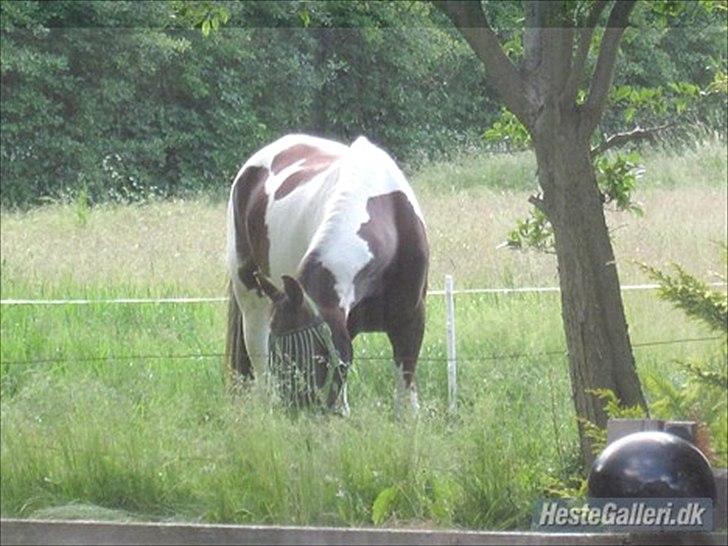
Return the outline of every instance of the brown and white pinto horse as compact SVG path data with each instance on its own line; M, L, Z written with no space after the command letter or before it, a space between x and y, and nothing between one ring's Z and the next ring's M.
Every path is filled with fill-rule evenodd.
M395 368L396 408L407 402L416 410L415 368L423 336L429 249L421 210L409 183L389 155L362 136L350 146L306 135L287 135L257 152L242 166L232 185L228 209L228 262L231 285L228 325L227 357L230 368L246 377L269 377L274 338L280 340L292 333L309 332L322 325L325 334L289 339L283 350L285 366L295 366L305 352L312 362L306 379L322 397L315 399L328 408L348 414L345 374L352 361L352 339L361 332L385 332L392 344ZM283 279L282 290L277 286L275 279Z

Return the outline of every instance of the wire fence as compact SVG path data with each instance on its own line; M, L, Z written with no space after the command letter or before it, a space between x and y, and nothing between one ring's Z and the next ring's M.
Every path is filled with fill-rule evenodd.
M86 357L78 357L68 356L35 359L0 361L4 365L61 363L68 362L90 362L150 360L195 360L213 358L223 358L225 353L216 352L212 353L153 354L101 355ZM566 349L548 351L511 353L488 355L481 355L477 357L457 357L458 362L474 362L515 359L530 357L566 356ZM714 341L722 339L722 336L714 336L710 337L688 338L669 340L657 340L633 343L634 348L685 343ZM391 361L393 357L381 356L363 356L354 355L354 361ZM436 362L443 363L449 361L447 357L419 357L418 362Z
M29 305L89 305L112 304L187 304L227 302L229 298L220 296L214 297L182 297L136 298L80 299L0 299L0 305L12 306ZM560 287L554 286L547 287L511 287L456 289L452 291L453 295L504 294L547 293L560 292ZM660 288L658 284L621 285L621 291L630 291L653 290ZM426 293L431 296L441 296L446 294L445 290L434 289ZM709 283L709 286L718 288L727 286L725 282Z
M124 298L102 299L1 299L0 305L11 306L39 306L123 304L127 305L144 304L191 304L228 302L228 297L167 297L165 298ZM226 354L218 352L197 352L199 353L159 354L98 355L86 357L62 356L31 359L0 360L3 365L22 365L49 364L71 362L141 361L150 360L186 360L190 361L215 358L222 359ZM561 291L559 287L477 288L453 290L451 285L444 290L429 290L428 295L450 298L456 295L501 294L552 293ZM486 354L475 357L456 357L459 363L557 356L566 356L566 348L558 350L496 354ZM723 336L711 336L677 339L656 340L633 343L634 348L686 343L705 342L719 340ZM654 290L660 287L656 284L622 285L622 291ZM392 361L391 356L376 356L354 355L354 361ZM438 357L419 357L418 362L432 362L445 363L454 359L454 355ZM709 284L713 287L725 287L726 283L719 282Z

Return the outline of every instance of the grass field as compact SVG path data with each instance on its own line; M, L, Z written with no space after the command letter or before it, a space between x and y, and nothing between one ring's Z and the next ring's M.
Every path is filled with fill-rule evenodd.
M455 526L500 529L529 526L531 501L544 495L551 479L573 475L577 464L576 433L557 294L457 296L460 408L456 417L447 414L443 301L435 295L429 299L427 330L418 377L422 410L418 419L397 424L392 417L393 380L386 342L379 334L356 339L358 360L350 380L351 418L287 415L252 391L233 397L224 390L220 354L224 343L224 304L2 307L1 335L2 450L0 488L3 516L349 525ZM1 213L2 298L76 298L221 295L224 291L224 203L200 200L89 208L60 203L23 213ZM526 198L533 183L533 159L527 154L464 159L456 164L433 166L411 177L426 214L432 251L431 288L439 288L445 273L453 273L458 287L556 285L555 257L495 249L515 220L527 210ZM726 147L710 140L676 157L661 149L645 154L646 175L637 198L645 205L644 219L609 212L622 283L645 282L635 260L659 265L675 260L709 281L725 269L717 243L726 240ZM684 380L675 360L710 358L721 349L721 341L642 345L654 341L704 337L712 334L648 292L628 292L624 295L638 369L651 403L659 398L664 380L679 387ZM711 417L708 400L673 418ZM60 358L59 362L24 362Z

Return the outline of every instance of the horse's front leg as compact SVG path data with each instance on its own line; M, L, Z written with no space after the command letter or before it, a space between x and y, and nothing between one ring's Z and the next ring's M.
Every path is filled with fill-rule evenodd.
M270 307L266 299L255 290L247 289L240 280L236 279L233 283L233 291L242 315L242 330L246 350L256 381L263 383L266 378L268 353L268 342L270 330Z

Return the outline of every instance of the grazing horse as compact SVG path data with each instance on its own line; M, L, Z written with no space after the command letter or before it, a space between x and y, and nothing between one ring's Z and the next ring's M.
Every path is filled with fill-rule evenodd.
M245 377L269 377L289 402L313 403L347 415L346 373L353 360L352 341L361 332L386 332L392 346L395 371L395 407L398 413L407 402L416 411L415 369L423 336L429 250L422 213L410 185L391 157L362 136L350 145L305 135L287 135L257 152L242 166L232 185L228 208L227 247L230 287L226 360L233 371Z

